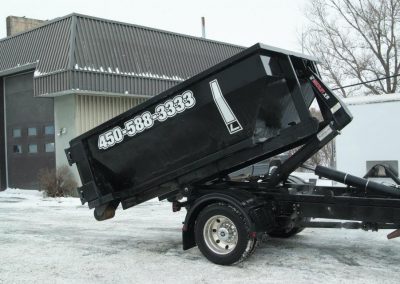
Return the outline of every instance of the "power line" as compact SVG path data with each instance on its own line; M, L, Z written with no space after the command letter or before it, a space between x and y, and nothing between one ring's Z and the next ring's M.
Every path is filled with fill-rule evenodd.
M344 88L352 87L365 84L374 82L383 80L391 78L400 76L400 74L398 74L394 75L385 77L383 77L368 81L354 84L347 85L342 87L339 87L332 89L333 91L341 89L346 89Z

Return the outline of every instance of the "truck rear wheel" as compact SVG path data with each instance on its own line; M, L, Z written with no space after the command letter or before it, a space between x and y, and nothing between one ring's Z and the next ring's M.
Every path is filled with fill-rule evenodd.
M207 206L202 210L197 218L195 226L195 237L197 245L204 256L212 262L222 265L229 265L243 260L250 256L255 249L256 243L256 239L250 236L250 225L248 220L233 206L223 203L217 203Z

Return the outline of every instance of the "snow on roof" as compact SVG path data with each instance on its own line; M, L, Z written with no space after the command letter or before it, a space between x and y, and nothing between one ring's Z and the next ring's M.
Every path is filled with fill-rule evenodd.
M355 97L345 98L342 100L348 105L356 105L371 104L389 102L400 101L400 93L395 93L393 94L372 95L368 96L359 96Z

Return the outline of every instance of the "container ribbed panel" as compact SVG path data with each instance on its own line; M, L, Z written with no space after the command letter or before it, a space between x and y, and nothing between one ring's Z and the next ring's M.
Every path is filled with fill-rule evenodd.
M145 101L145 98L117 97L100 96L84 95L76 95L76 100L75 104L76 108L76 120L77 136L116 116Z

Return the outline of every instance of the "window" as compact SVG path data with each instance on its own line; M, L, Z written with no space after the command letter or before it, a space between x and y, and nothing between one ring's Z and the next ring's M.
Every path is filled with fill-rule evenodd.
M20 145L13 145L13 153L17 153L18 154L22 153L22 146Z
M45 146L45 152L49 153L50 152L54 152L55 150L55 144L53 143L46 143Z
M38 151L38 149L37 144L29 144L28 147L28 152L31 153L37 153Z
M45 126L45 135L54 135L55 132L54 127L55 126Z
M20 128L16 128L14 129L13 130L13 137L16 138L21 137L21 129Z
M28 136L36 136L37 134L37 128L33 127L29 127L31 128L28 128Z

